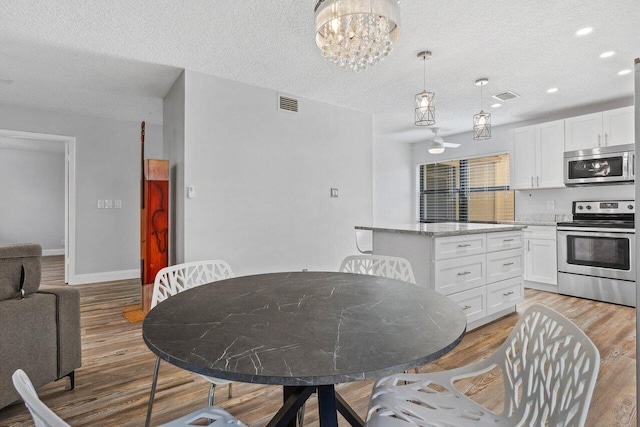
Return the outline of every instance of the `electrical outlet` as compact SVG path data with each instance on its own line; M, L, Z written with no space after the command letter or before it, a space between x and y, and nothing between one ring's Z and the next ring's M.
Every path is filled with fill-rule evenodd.
M113 201L111 200L105 200L105 209L111 209L113 206Z
M334 198L338 198L338 189L336 188L331 188L330 191L330 197Z
M100 209L104 209L105 206L104 201L105 200L98 200L97 203L97 208Z
M547 201L547 208L550 209L555 209L555 201L551 200L552 201Z
M114 207L117 209L121 209L122 207L122 200L115 200Z

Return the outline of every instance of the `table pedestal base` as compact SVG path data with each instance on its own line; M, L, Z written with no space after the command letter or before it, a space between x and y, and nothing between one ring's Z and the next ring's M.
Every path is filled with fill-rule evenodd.
M319 386L283 386L283 397L284 403L282 407L270 421L266 427L296 427L296 415L311 395L316 392L318 396L319 418L320 427L338 427L338 422L337 415L338 411L353 427L362 427L365 423L336 391L334 385L323 385Z

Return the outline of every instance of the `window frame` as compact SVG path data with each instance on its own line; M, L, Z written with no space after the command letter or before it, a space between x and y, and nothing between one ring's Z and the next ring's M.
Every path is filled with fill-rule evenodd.
M513 210L513 215L515 220L515 191L511 186L511 169L512 163L511 154L508 150L503 152L489 153L475 156L443 159L439 161L420 163L416 165L416 184L417 190L416 215L419 223L455 222L466 223L483 222L485 223L489 221L469 221L469 194L473 193L482 192L514 191ZM509 168L509 185L503 186L499 186L469 187L469 169L468 164L470 160L500 156L507 155L509 158L508 164ZM460 185L455 190L449 189L423 190L421 183L424 182L422 168L424 165L443 164L448 162L458 162L458 170ZM451 220L449 219L441 221L436 220L430 221L421 217L422 194L444 194L449 195L454 194L458 194L457 216L458 220ZM459 218L463 217L459 210L465 210L464 217L466 220ZM464 169L460 166L464 163L466 167Z

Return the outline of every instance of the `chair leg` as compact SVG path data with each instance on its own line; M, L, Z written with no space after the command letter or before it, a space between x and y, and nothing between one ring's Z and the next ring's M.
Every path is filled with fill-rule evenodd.
M145 424L145 427L150 427L150 421L152 412L152 408L156 389L160 363L160 357L157 357L152 384L148 406Z
M298 426L299 427L303 427L304 425L304 420L306 403L304 403L298 410L297 414Z
M232 384L234 383L229 383L228 390L228 398L232 398Z
M214 398L214 396L216 384L212 383L211 382L210 386L208 398L208 404L209 406L213 406Z

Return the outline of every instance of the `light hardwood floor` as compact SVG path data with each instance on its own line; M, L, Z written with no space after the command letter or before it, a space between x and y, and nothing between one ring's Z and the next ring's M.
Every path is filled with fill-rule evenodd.
M81 293L83 366L76 372L76 389L65 392L66 380L47 385L38 390L43 401L72 426L143 426L155 358L141 339L141 323L128 323L121 315L122 307L139 302L139 286L137 281L130 280L79 286ZM588 419L587 426L635 426L637 418L635 368L635 309L536 291L526 290L526 302L518 307L519 314L531 303L539 302L559 311L576 323L597 345L602 358L599 376ZM206 405L208 383L194 375L162 362L152 424L158 425ZM226 387L222 385L216 393L216 403L250 426L264 426L281 405L281 391L279 387L234 383L232 399L228 399ZM458 347L442 358L420 369L425 372L449 369L476 361L492 353L504 340L518 319L517 313L468 333ZM496 410L501 408L501 379L488 375L460 385L463 390L479 402ZM363 418L366 412L372 381L340 384L337 389ZM27 426L33 424L24 405L14 404L0 411L0 426ZM61 256L43 258L43 283L62 284L64 275ZM318 426L316 401L313 397L307 404L305 423L310 427ZM340 418L340 425L347 424Z

